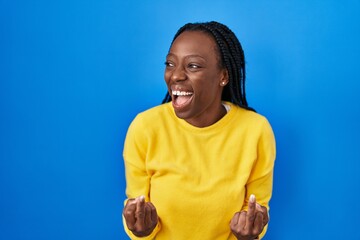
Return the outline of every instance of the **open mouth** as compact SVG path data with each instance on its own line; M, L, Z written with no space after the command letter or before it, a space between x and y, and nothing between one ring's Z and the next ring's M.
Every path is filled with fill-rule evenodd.
M172 96L173 100L172 100L174 108L182 108L189 104L193 96L193 92L183 91L178 91L174 90L173 92L172 90Z

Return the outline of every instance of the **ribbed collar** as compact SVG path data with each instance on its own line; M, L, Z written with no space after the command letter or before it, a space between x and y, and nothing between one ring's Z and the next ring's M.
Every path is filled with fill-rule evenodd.
M223 102L226 104L230 106L230 108L228 112L219 120L213 124L209 126L201 128L199 127L194 126L190 124L184 120L177 117L170 101L167 105L167 109L169 112L171 116L184 130L189 131L193 133L206 134L208 134L220 131L227 125L235 119L235 115L236 115L238 106L235 105L229 102Z

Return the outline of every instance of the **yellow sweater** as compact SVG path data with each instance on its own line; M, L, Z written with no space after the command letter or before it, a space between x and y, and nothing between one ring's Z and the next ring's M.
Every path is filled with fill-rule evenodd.
M251 194L255 194L258 203L267 207L272 194L273 169L275 157L275 139L270 125L264 117L254 112L246 110L227 102L230 107L229 112L221 119L213 125L203 128L194 127L181 119L177 118L170 103L161 105L139 114L130 125L126 138L123 152L127 185L126 192L128 198L134 198L143 195L156 206L160 220L158 225L150 236L142 238L135 237L127 228L124 221L124 228L131 239L184 240L214 240L237 239L232 235L229 225L231 219L236 212L247 208L247 201ZM266 228L261 235L265 234Z

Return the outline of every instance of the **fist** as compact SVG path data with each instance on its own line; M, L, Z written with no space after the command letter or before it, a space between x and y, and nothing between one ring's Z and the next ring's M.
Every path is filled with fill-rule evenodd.
M128 228L135 236L140 237L144 237L150 235L153 230L156 226L158 222L158 217L156 209L151 202L145 202L145 196L141 196L134 199L129 199L126 204L123 211L124 218Z
M255 196L251 194L249 201L248 211L242 211L235 213L230 223L230 227L232 232L237 238L239 240L249 240L256 239L260 233L261 233L268 222L268 216L266 207L262 206L256 202Z

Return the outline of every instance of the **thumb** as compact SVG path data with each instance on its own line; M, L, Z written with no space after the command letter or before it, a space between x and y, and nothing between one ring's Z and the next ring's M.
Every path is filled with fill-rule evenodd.
M264 210L260 204L256 202L256 210L259 211L263 212Z

